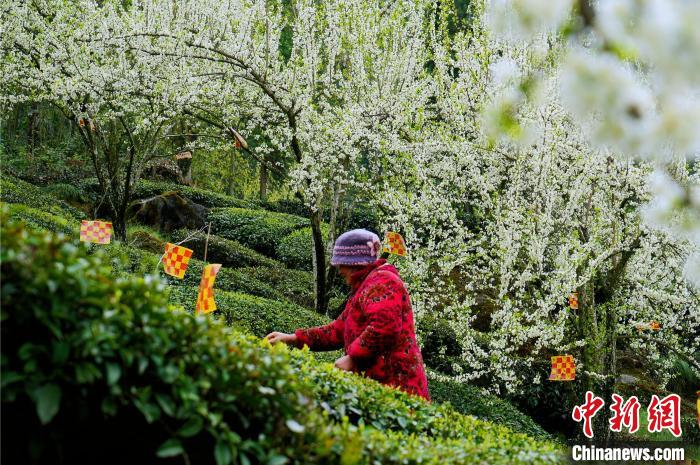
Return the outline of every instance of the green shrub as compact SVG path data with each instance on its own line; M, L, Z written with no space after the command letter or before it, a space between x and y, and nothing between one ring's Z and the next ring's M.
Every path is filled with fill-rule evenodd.
M276 255L280 261L293 268L311 271L313 267L312 265L313 243L311 227L307 227L295 231L281 239L276 246ZM324 241L328 239L328 227L324 224L321 229Z
M286 214L270 212L263 210L255 210L239 208L226 208L224 209L213 209L210 213L208 218L212 224L212 232L225 238L235 240L255 250L268 256L274 256L276 242L296 229L308 226L309 221L303 218Z
M280 463L279 450L297 436L289 430L307 422L298 397L305 389L295 378L283 349L259 351L254 341L230 331L216 321L169 310L163 284L151 278L112 279L100 253L86 257L85 248L47 235L30 233L13 222L9 226L3 221L2 248L2 397L3 421L12 426L3 428L3 461L26 463L142 463L156 458L187 454L192 463L228 463L247 459L262 463Z
M262 337L273 331L292 332L296 329L317 326L327 323L327 319L308 309L286 302L246 294L215 289L215 298L217 306L216 314L221 315L228 324L246 332L257 336ZM181 306L190 311L194 311L198 290L195 286L178 286L171 289L171 302Z
M147 198L162 194L166 192L175 192L189 200L209 208L218 207L233 207L250 208L255 206L254 203L233 197L218 193L183 185L159 181L153 181L142 179L137 182L132 191L131 199L140 199ZM92 178L82 182L80 186L84 191L90 192L93 196L97 196L100 192L99 184L96 179Z
M214 288L227 291L244 293L273 299L284 300L284 296L271 286L259 280L252 276L237 269L227 268L222 267L217 275ZM173 286L198 286L200 282L205 263L200 260L195 259L191 259L186 273L182 280L176 278L162 273L162 264L160 268L162 276Z
M9 217L17 220L21 220L31 227L58 233L62 233L73 236L75 238L79 237L80 222L74 219L67 219L61 216L55 215L36 208L29 207L22 204L6 204Z
M435 402L448 402L458 411L463 414L472 415L478 418L507 426L512 430L543 439L551 439L551 436L534 421L507 401L495 396L485 394L474 386L449 380L441 380L431 375L429 382L430 395Z
M148 274L155 274L160 266L161 270L163 265L159 265L159 261L162 254L157 254L142 250L120 242L114 242L107 245L94 245L89 249L89 253L102 253L105 261L112 265L112 270L115 276L122 277L134 274L140 276Z
M287 269L280 267L255 267L253 268L241 268L240 272L257 280L265 283L272 287L283 296L287 299L303 307L314 308L314 279L312 274L304 271Z
M462 348L458 341L456 333L446 320L438 318L434 316L428 315L420 320L418 327L421 341L421 348L424 361L426 365L440 372L447 374L454 374L452 365L462 352Z
M157 254L162 254L164 251L166 242L157 231L147 226L139 225L127 227L127 231L128 245Z
M210 235L207 250L207 257L209 262L222 264L226 267L236 268L254 266L281 267L280 263L244 246L238 242L215 235ZM194 250L197 256L203 257L207 235L206 232L198 232L186 230L178 230L173 233L171 238L173 242L178 242L188 238L187 243L183 245Z
M218 207L232 207L249 208L253 206L250 202L222 194L192 187L164 182L158 182L146 180L139 180L133 194L133 198L146 198L161 194L165 192L176 192L180 195L194 202L209 208Z
M339 441L346 445L342 453L349 454L348 448L357 448L359 463L534 463L564 463L563 457L557 453L558 446L551 442L534 439L524 434L516 433L505 427L460 414L448 404L428 403L417 397L408 395L396 389L387 388L372 380L364 380L332 368L330 364L320 364L302 351L293 351L291 355L299 374L313 389L312 405L322 410L328 419L339 423L343 428L329 427L324 431L341 436L332 443L337 447Z
M0 177L0 201L16 204L23 204L29 207L36 208L55 215L67 218L84 219L86 215L81 211L56 198L45 192L40 188L24 181L5 174Z
M186 286L197 287L200 282L205 263L195 258L191 258L186 272L182 280L165 274L163 270L163 265L160 261L163 252L155 253L140 249L120 243L113 243L105 246L93 246L92 250L104 249L104 253L109 259L117 276L122 276L133 273L139 275L157 273L169 284L173 287ZM268 284L257 279L249 273L234 269L222 267L218 274L214 285L215 289L249 294L283 301L287 300L284 295Z
M309 208L301 201L297 199L280 199L273 201L261 202L260 207L271 211L290 214L302 217L308 217L310 212Z
M186 463L348 464L441 463L538 464L562 462L557 446L457 413L448 405L434 404L318 362L305 351L261 347L256 340L239 334L212 317L199 317L166 308L167 296L160 281L151 277L113 278L100 249L92 256L86 255L87 248L51 236L28 232L13 222L3 221L1 254L2 272L2 420L13 428L3 428L3 460L13 463L142 463L160 457L183 456Z
M81 189L71 184L63 183L54 183L42 188L45 192L54 197L70 203L79 204L83 204L88 202L88 198Z

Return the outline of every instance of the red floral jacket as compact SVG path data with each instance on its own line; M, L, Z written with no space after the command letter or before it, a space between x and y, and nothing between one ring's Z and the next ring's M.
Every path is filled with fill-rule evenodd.
M379 260L352 275L352 293L342 314L333 322L325 326L296 330L297 346L307 345L313 351L336 350L342 348L353 360L356 371L385 384L399 388L409 393L429 399L428 387L421 353L416 341L413 314L408 292L395 267L386 263L386 260Z

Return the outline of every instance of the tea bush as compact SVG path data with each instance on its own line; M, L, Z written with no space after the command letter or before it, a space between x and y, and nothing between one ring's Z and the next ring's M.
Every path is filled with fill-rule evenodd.
M7 174L3 173L0 177L0 201L15 204L22 204L29 207L36 208L48 213L66 218L81 219L85 219L86 215L83 212L61 200L45 192L40 188L29 183L13 177Z
M261 337L273 331L292 332L296 329L321 325L328 322L325 318L311 310L284 301L274 300L237 292L233 292L215 289L215 298L217 306L216 314L222 317L226 323L248 333ZM198 288L193 286L180 286L171 288L170 302L176 305L180 305L188 311L194 311Z
M103 247L104 252L111 261L115 273L122 276L126 274L158 274L169 284L174 287L183 286L198 286L200 282L205 263L192 257L182 280L165 274L161 261L162 253L153 253L120 243L113 243ZM285 300L284 296L269 285L244 272L234 269L222 268L216 277L215 289L234 291L281 300Z
M295 230L309 225L309 221L304 218L286 214L269 212L265 210L257 210L238 208L226 208L222 209L213 209L210 213L208 218L212 223L212 232L225 238L235 240L259 252L271 257L275 256L275 248L277 241Z
M71 218L70 220L62 216L55 215L36 208L29 207L22 204L5 204L7 207L7 213L10 218L23 221L30 227L55 232L63 233L77 238L79 234L80 223L76 220Z
M269 285L287 299L309 309L314 307L314 280L311 273L305 271L288 269L281 267L249 267L247 268L241 268L239 271L250 277L254 278Z
M281 239L276 246L276 255L280 261L292 268L300 269L310 271L312 270L312 258L313 242L311 228L307 227L295 231ZM324 224L321 229L324 241L328 239L328 227Z
M306 281L307 276L302 273L284 269L263 267L238 269L222 267L217 275L214 287L218 290L238 292L308 307L313 306L313 282ZM115 242L105 246L91 246L90 250L102 249L113 265L113 270L118 275L133 274L159 274L169 284L174 287L183 286L198 286L200 282L205 263L197 258L191 258L186 272L182 280L168 275L163 272L163 266L160 260L163 253L155 253L138 249L130 245ZM285 280L277 279L286 272L290 273ZM299 273L303 279L295 284L294 278L299 278ZM280 288L276 287L278 282L288 284Z
M143 179L138 182L133 194L133 198L144 198L159 195L165 192L176 192L181 196L186 198L194 202L209 208L218 207L234 207L249 208L254 207L253 203L234 197L189 186L147 180Z
M54 183L42 188L43 191L54 197L72 204L83 204L87 203L89 199L87 198L82 190L72 184L62 183Z
M329 364L319 364L307 351L262 347L254 338L244 336L211 317L197 317L167 307L167 293L157 277L114 278L100 250L88 256L88 247L47 234L30 231L13 221L3 221L1 238L2 288L2 402L4 427L2 461L13 463L143 463L156 457L176 457L187 463L347 464L440 463L538 464L562 462L558 445L512 432L508 429L459 414L448 405L433 404L352 374L337 371ZM242 314L247 296L231 296ZM258 314L260 302L253 302L252 314ZM270 308L276 316L280 308Z
M189 186L160 181L154 181L142 179L138 181L133 189L131 199L142 199L160 195L166 192L175 192L184 197L194 202L209 208L218 207L231 207L254 208L256 204L241 199L210 191ZM88 193L95 199L100 192L99 184L95 178L91 178L81 182L79 186L83 192Z
M136 225L127 228L127 241L130 246L158 254L162 254L165 248L166 242L159 232L152 228L144 225Z
M530 436L545 439L551 439L551 436L529 417L520 411L507 401L500 398L482 393L477 387L470 385L446 379L442 380L435 376L431 376L429 380L430 392L433 400L439 402L448 402L458 411L463 414L472 415L478 418L504 425L515 431L524 433Z
M244 246L236 241L228 239L212 234L209 238L207 249L207 257L209 262L222 264L226 267L237 268L255 266L282 267L280 263ZM178 242L183 240L189 238L185 246L192 249L198 256L203 257L207 236L206 232L197 232L185 230L178 230L173 233L171 238L173 242Z
M166 292L160 281L149 277L113 278L100 253L86 256L86 247L42 233L34 233L12 221L2 223L2 357L3 463L142 463L150 458L187 454L192 462L225 464L246 459L262 463L280 462L277 440L293 435L288 425L304 424L304 415L300 400L305 388L296 380L283 350L258 350L254 342L211 320L168 310Z

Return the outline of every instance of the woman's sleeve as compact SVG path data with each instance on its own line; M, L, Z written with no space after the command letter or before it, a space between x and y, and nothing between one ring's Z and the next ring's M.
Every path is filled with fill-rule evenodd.
M365 314L368 318L368 325L360 335L348 347L347 354L353 358L365 358L375 356L389 350L396 342L402 327L402 309L407 297L407 293L401 281L391 278L380 281L367 290L361 298L360 303Z
M297 347L302 348L305 344L313 351L327 351L340 349L344 347L344 315L327 325L305 329L298 329L294 332L297 338Z

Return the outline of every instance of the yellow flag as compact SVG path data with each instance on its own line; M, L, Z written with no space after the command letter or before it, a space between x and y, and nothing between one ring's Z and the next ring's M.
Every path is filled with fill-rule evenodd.
M99 221L96 220L92 221L84 220L81 222L80 235L80 241L101 244L109 244L113 230L111 222Z
M576 369L574 360L572 355L560 355L551 357L551 372L549 378L550 381L570 381L575 380L575 373Z
M386 232L383 250L388 253L397 255L402 256L406 256L407 251L406 246L404 240L400 234L396 232Z
M196 305L196 313L209 313L215 311L217 307L214 298L213 286L214 284L215 278L222 265L220 264L209 264L204 268L200 284Z
M194 252L190 249L170 243L167 243L165 247L165 253L162 259L162 263L164 264L164 271L168 274L180 279L183 279L191 257Z

